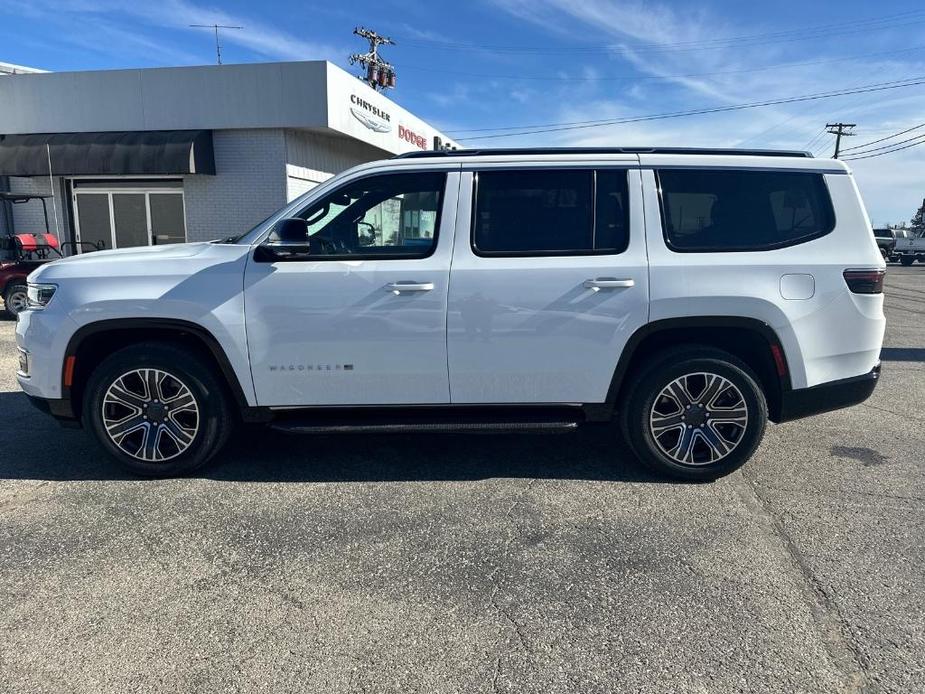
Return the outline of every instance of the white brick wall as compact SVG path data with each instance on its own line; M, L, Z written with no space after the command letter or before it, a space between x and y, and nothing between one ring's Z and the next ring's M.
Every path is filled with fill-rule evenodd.
M287 179L287 193L288 201L290 202L316 186L332 177L335 174L310 169L303 167L288 164L286 165Z
M289 164L333 175L359 164L383 158L389 158L391 154L362 142L348 138L324 135L317 133L294 130L286 130L287 156L286 162Z
M46 231L41 202L34 200L27 203L13 205L13 214L14 230L18 233L33 233ZM61 178L55 178L55 194L54 207L51 199L45 200L48 210L49 232L55 233L55 211L57 211L60 241L66 240L70 237L67 231L68 226L61 196ZM50 194L51 190L48 177L9 177L10 191L16 193L39 194Z
M281 129L254 130L215 131L213 135L217 176L200 175L185 176L184 183L187 223L187 237L189 241L210 240L243 233L287 203L286 148L285 132Z
M329 136L315 133L293 130L286 130L287 158L287 182L288 202L293 200L322 182L326 181L334 175L359 164L390 156L390 154L361 142L342 137Z

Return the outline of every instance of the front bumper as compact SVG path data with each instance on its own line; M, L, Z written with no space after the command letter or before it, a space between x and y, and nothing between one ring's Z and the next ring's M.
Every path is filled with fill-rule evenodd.
M867 400L873 392L879 380L881 366L879 362L872 371L863 375L817 385L809 388L783 391L781 398L781 410L777 423L794 420L855 405Z
M66 428L82 428L81 422L74 413L70 399L47 399L27 394L28 399L33 406L44 414L50 415L56 419L60 425Z

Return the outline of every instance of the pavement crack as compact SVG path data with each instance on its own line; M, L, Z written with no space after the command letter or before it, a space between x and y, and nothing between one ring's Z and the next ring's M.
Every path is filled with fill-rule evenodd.
M489 598L489 603L496 614L500 616L507 624L506 628L513 632L523 652L529 655L532 651L524 632L522 625L514 619L509 610L502 605L498 598L501 588L501 584L497 579L498 574L510 555L510 549L518 535L515 529L511 528L502 547L497 565L488 573L487 580L491 583L492 588ZM504 515L504 521L511 521L517 508L525 502L523 498L537 482L539 478L532 478L513 501ZM497 656L496 669L492 684L493 690L497 692L497 682L501 669L501 654Z
M903 417L919 421L925 421L925 418L917 416L908 412L897 412L887 408L874 405L868 402L860 403L861 407L873 409L882 412L894 415L898 417Z
M500 676L501 672L501 655L499 654L496 659L495 667L495 671L492 680L492 691L496 693L498 692L498 680Z
M736 477L735 486L744 505L766 526L769 531L781 544L797 574L801 579L801 587L811 614L823 636L826 649L846 677L846 692L867 692L868 676L867 660L852 639L850 627L829 590L823 584L809 565L803 553L788 532L768 500L759 492L758 485L743 470Z

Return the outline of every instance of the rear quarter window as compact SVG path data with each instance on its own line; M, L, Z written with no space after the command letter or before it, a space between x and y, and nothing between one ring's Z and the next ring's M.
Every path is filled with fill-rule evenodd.
M768 250L804 243L828 234L834 229L835 217L829 193L822 174L811 172L780 172L776 171L665 169L658 171L663 229L668 247L680 252L715 252Z

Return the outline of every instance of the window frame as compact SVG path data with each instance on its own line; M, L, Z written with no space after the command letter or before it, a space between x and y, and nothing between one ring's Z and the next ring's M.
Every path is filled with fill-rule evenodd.
M314 206L322 203L328 198L344 190L375 178L420 175L438 175L442 177L442 187L438 192L438 201L434 226L433 242L424 252L406 253L370 253L310 254L304 257L277 259L272 262L312 262L362 260L419 260L429 258L435 254L440 240L440 229L447 192L447 184L450 171L443 169L424 169L409 171L382 171L351 179L323 194L304 207L292 212L292 216L297 216ZM268 234L255 248L265 245L272 232L272 225Z
M631 238L631 208L628 174L633 165L629 164L625 166L534 166L496 167L476 169L472 171L472 190L470 206L470 248L475 256L485 258L563 257L620 255L628 250ZM598 171L623 171L625 179L627 196L624 206L624 219L626 226L625 242L622 248L613 249L565 250L492 251L479 249L476 240L479 179L481 173L507 172L512 173L545 172L551 171L591 172L591 224L592 244L596 243L597 233Z
M677 253L752 253L783 249L804 244L831 234L837 226L836 212L825 172L806 169L750 168L711 167L707 166L664 166L652 169L655 178L663 240L670 251ZM825 198L831 223L827 229L806 236L757 247L738 246L687 248L679 247L673 244L668 229L665 198L660 173L667 170L700 172L707 171L716 171L746 173L784 173L817 175L821 180L826 194Z

